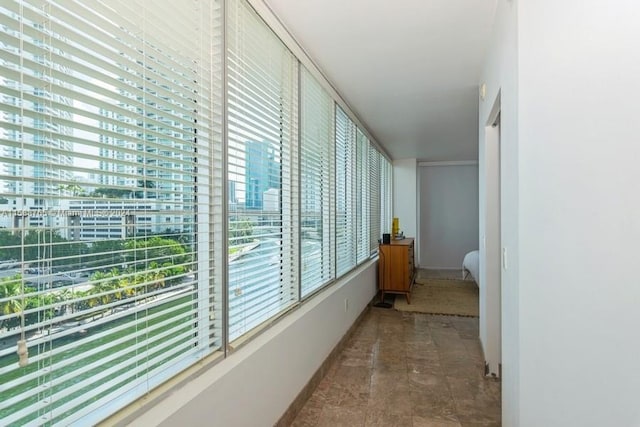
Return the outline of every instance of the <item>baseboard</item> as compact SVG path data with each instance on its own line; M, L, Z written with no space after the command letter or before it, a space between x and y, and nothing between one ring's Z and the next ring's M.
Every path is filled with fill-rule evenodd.
M318 386L321 381L325 376L333 363L338 357L345 347L347 342L370 308L373 302L373 299L360 314L356 320L316 371L294 400L289 406L285 412L273 427L287 427L291 425L306 403ZM377 301L377 295L373 298Z
M455 271L462 270L462 267L446 267L428 266L420 266L419 269L438 270L448 270Z

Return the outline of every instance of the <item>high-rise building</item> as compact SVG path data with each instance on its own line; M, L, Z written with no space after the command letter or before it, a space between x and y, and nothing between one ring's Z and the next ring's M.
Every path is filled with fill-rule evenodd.
M8 214L0 215L0 227L15 228L22 226L57 228L67 239L100 234L99 229L93 230L87 216L81 223L87 230L79 231L77 220L61 214L51 214L52 210L63 210L80 203L76 196L85 196L89 205L97 204L95 190L110 192L108 205L119 210L126 199L139 199L144 205L153 202L152 216L147 212L135 221L136 233L188 230L194 219L195 200L190 189L195 183L193 119L186 113L194 110L187 99L170 96L172 91L168 86L163 96L142 87L137 88L147 92L149 96L134 95L125 88L132 83L123 81L122 88L107 88L118 92L112 100L102 99L102 105L115 101L112 107L100 107L62 95L69 84L54 77L59 75L73 76L75 72L65 66L63 61L54 61L42 55L19 52L15 46L0 41L0 49L28 57L34 65L32 72L36 78L45 78L52 83L45 87L30 86L28 81L21 82L0 75L2 109L0 113L0 138L8 142L0 148L0 211L16 211L15 215ZM51 51L57 57L65 56L64 52L47 41L31 39L30 44L44 47L43 51ZM132 74L143 82L153 73L123 69L123 75ZM18 69L21 65L12 63L9 59L0 58L0 64L7 69ZM121 220L95 219L95 223L107 221L119 225ZM73 114L74 109L83 109L87 114ZM38 210L49 211L50 215L37 215ZM84 124L87 131L75 125L75 121ZM72 142L79 139L92 142L85 144ZM16 39L21 35L14 31ZM181 127L183 132L174 132Z
M72 118L67 109L57 108L57 105L71 106L71 100L61 94L62 90L52 90L54 86L59 88L65 86L64 82L54 77L58 74L70 74L69 70L63 65L51 63L45 56L26 52L18 52L16 47L0 41L1 50L28 57L34 65L33 74L39 78L46 77L52 84L47 87L35 87L26 82L20 82L5 76L0 76L2 104L8 106L1 111L0 137L7 142L1 148L0 170L5 177L0 182L0 195L2 199L2 210L17 211L15 216L6 214L0 217L0 227L14 227L26 221L29 227L59 227L64 223L64 219L59 217L39 216L35 214L23 215L25 211L39 211L58 207L61 197L70 194L69 190L59 184L73 181L73 154L72 128L67 125ZM17 69L18 65L0 57L1 66L11 69ZM54 54L63 56L64 52L52 46L46 46ZM36 38L28 41L36 46L43 46L44 42ZM16 37L28 37L16 30L12 34ZM5 33L12 33L11 28L4 28Z
M107 186L135 187L137 182L136 178L137 172L136 163L136 155L131 152L136 149L136 145L132 138L126 138L126 134L118 138L109 135L113 133L119 133L118 125L114 124L111 120L105 120L100 123L100 127L106 131L99 136L101 145L99 149L99 155L101 159L99 163L99 169L102 173L98 174L98 181L100 185ZM101 109L99 114L115 121L127 122L127 118L123 115L118 115L105 109Z
M279 159L275 157L279 150L272 143L265 141L260 142L254 141L247 141L245 146L246 160L246 194L245 205L246 209L250 209L261 210L265 208L264 199L265 192L269 190L279 190L281 187L281 165ZM273 202L266 204L271 207ZM273 192L271 192L271 200L273 199Z

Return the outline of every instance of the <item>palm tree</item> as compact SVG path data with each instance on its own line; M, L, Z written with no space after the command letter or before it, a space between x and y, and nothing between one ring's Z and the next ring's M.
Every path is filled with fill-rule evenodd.
M23 306L20 297L22 296L21 275L19 274L13 276L0 279L0 314L4 316L9 316L13 314L21 314L23 311ZM19 316L5 318L0 325L10 327L14 322L16 327L19 323Z
M56 303L67 303L60 306L59 314L62 315L66 313L67 311L73 313L74 309L73 305L74 293L70 288L64 288L64 289L55 293L54 298Z
M115 297L116 292L119 288L118 281L117 279L120 274L118 270L114 268L110 271L106 273L100 272L96 272L92 277L92 281L95 281L91 290L91 294L96 294L94 295L103 294L91 300L90 305L94 307L97 303L106 304L112 301Z
M125 298L133 296L136 294L135 281L134 277L129 276L127 277L120 277L118 280L118 285L119 289L121 289L123 294Z
M46 293L35 296L29 296L25 301L25 310L32 312L25 315L25 325L34 324L43 320L51 319L54 315L54 311L52 307L55 301L54 296L50 293ZM32 311L34 309L39 309L36 311Z
M71 192L74 197L80 195L85 191L77 184L70 184L68 185L60 185L59 184L58 189L60 193L65 192Z

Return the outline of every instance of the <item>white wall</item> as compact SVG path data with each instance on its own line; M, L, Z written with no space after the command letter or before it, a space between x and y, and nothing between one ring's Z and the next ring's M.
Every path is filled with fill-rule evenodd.
M440 268L461 269L462 260L467 252L478 249L478 166L474 162L450 163L443 162L439 163L419 163L419 238L421 250L419 265L424 268Z
M486 234L486 202L486 176L485 163L486 141L485 128L496 100L500 97L501 119L501 154L500 158L501 180L501 246L507 250L508 268L501 271L502 283L501 307L502 329L501 335L502 345L502 420L504 426L522 426L520 408L521 403L520 330L519 245L518 224L519 220L518 131L518 52L517 15L519 2L515 0L498 0L492 37L486 60L479 83L486 83L486 96L479 104L479 123L480 235ZM487 298L487 287L480 287L480 334L486 357L492 357L489 348L496 342L494 334L498 333L488 320L490 315L496 317L496 313L487 313L487 308L491 303ZM481 250L481 275L486 274L485 255ZM492 341L487 337L494 336Z
M376 294L377 261L372 261L300 307L226 359L183 387L176 390L169 396L130 424L137 426L194 426L259 427L273 425L282 415L314 373ZM349 301L345 311L345 299Z
M503 270L503 425L508 426L640 426L638 398L640 379L637 369L640 287L635 279L640 233L640 192L635 188L640 179L640 156L638 103L640 96L639 3L627 0L612 4L587 0L541 0L525 2L499 0L494 44L490 50L481 81L487 81L488 101L480 102L480 152L484 147L484 125L492 102L500 89L502 118L502 246L507 249L507 268Z
M523 426L603 426L639 426L640 422L638 356L640 352L640 283L637 272L640 238L640 126L638 101L640 97L640 2L627 0L617 2L537 0L533 2L521 2L519 8L519 72L520 249L521 417Z
M420 243L418 237L418 207L417 203L418 197L417 160L415 159L401 159L393 161L393 216L399 219L400 230L403 231L406 237L415 237L415 259L417 264L420 259Z

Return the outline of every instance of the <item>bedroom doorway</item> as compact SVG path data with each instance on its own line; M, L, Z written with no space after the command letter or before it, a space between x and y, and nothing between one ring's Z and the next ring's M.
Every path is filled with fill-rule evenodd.
M501 362L502 358L501 339L502 330L501 319L502 310L501 293L503 259L501 239L501 123L500 94L498 94L485 127L483 182L484 203L482 216L484 232L481 243L480 259L481 267L481 297L480 327L485 356L485 375L501 377Z

